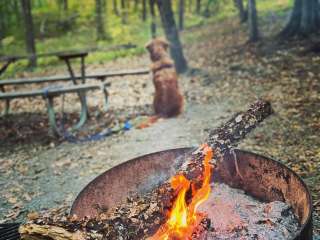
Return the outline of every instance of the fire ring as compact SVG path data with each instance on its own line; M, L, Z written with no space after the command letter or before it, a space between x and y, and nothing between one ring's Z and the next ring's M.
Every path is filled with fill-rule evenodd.
M226 183L232 187L242 189L248 194L263 201L283 201L291 205L301 224L301 229L292 240L312 240L312 202L310 193L307 186L297 174L281 163L272 159L253 153L241 150L235 150L234 153L225 155L223 162L215 172L212 180ZM116 206L127 198L132 193L142 193L151 189L161 182L170 178L172 173L172 168L175 158L190 151L192 148L179 148L157 152L135 158L119 165L101 174L88 184L78 195L72 206L70 214L75 214L81 218L86 216L91 217L97 216L98 212L97 206L101 209L109 209ZM237 167L235 163L235 157L237 160ZM241 176L236 172L241 171Z

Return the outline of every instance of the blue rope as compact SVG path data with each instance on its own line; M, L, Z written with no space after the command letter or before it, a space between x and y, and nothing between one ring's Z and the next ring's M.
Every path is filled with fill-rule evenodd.
M99 133L96 133L83 138L78 138L70 133L64 129L62 129L63 131L64 139L71 143L81 143L90 142L99 141L105 138L120 132L123 131L128 131L133 127L131 123L128 121L126 121L121 129L115 130L108 128L106 132L105 130Z

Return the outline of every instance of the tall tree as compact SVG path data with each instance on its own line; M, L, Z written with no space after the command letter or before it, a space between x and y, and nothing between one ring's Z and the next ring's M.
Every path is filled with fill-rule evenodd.
M151 32L152 38L155 38L156 36L156 19L155 4L155 0L149 0L150 11L151 19Z
M96 26L97 38L98 40L102 40L106 39L106 35L104 23L104 7L105 3L103 2L106 0L95 0L95 11L96 9L95 18Z
M64 13L68 12L68 8L69 8L68 4L68 0L57 0L57 4L62 13Z
M315 32L319 31L320 23L319 8L319 4L318 0L295 0L291 16L289 21L285 27L279 35L283 37L302 36L306 37Z
M142 0L142 20L145 21L146 21L147 17L147 0Z
M193 2L193 0L189 0L188 3L188 12L192 12Z
M112 1L113 5L113 11L116 16L117 16L121 15L119 14L118 5L118 1L116 0L114 0Z
M239 14L240 22L243 23L247 21L248 17L248 13L244 6L243 0L234 0L235 5L237 8L239 12Z
M26 49L28 54L30 55L29 64L30 67L36 67L36 53L35 38L33 22L32 14L31 9L31 1L29 0L21 0L21 3L23 18L24 25L25 35Z
M0 50L2 50L2 39L3 39L5 35L4 31L5 33L3 21L3 17L1 13L1 10L0 13Z
M184 20L185 4L185 0L179 0L179 30L183 30L184 28Z
M210 17L211 13L210 14L210 9L211 5L215 3L215 0L208 0L205 7L204 14L205 17Z
M139 0L134 0L134 11L137 11L139 6Z
M201 12L201 0L196 0L196 13L199 15Z
M3 6L0 2L0 51L2 48L2 40L5 36L5 30L6 32L5 27L6 27L5 24L5 12L3 8Z
M254 0L248 0L248 11L249 29L249 41L251 42L255 42L259 40L258 20L258 18L256 6L256 1Z
M121 10L122 24L127 24L128 11L127 6L128 8L127 4L127 1L125 0L121 0Z
M63 0L63 8L65 12L67 12L69 7L68 4L68 0Z
M161 17L162 25L163 26L166 37L170 43L170 52L173 59L175 63L175 67L178 73L182 73L186 71L188 68L186 60L184 56L183 51L175 21L171 3L171 0L156 0L156 1L159 11Z

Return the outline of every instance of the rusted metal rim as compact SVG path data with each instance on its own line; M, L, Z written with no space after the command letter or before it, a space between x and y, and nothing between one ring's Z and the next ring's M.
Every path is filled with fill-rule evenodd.
M114 194L112 190L108 188L104 189L108 193L100 193L98 189L109 183L107 182L111 179L114 183L107 187L119 184L124 178L130 179L130 174L132 168L141 170L143 173L144 169L151 175L157 170L163 168L165 164L169 165L170 161L180 155L190 151L195 148L185 147L187 148L180 148L161 151L144 155L125 162L110 169L101 174L89 183L77 196L71 208L70 214L75 214L80 215L88 210L92 211L95 202L98 206L100 202L108 202L104 199L110 197L112 204L117 204L119 200L119 196L110 196ZM289 173L299 182L306 196L305 200L307 215L304 219L303 223L301 223L301 228L291 240L312 240L312 213L313 209L311 195L308 187L299 175L282 163L271 158L247 151L236 149L234 153L241 155L249 155L253 158L267 161L275 165ZM138 189L137 184L138 183L146 182L152 184L149 180L143 179L135 180L135 185L129 182L130 187L134 190ZM150 163L155 170L152 169L150 174ZM137 174L133 173L132 178L135 178ZM95 215L90 212L89 217ZM159 166L153 166L159 162ZM168 172L168 169L163 170ZM103 197L99 195L104 194ZM168 158L164 160L163 158Z
M275 163L281 167L292 173L300 182L304 188L307 193L307 197L309 212L306 220L305 223L301 224L301 228L300 229L292 239L293 240L301 240L308 239L312 240L313 239L313 235L312 231L313 229L312 224L312 220L313 206L312 199L309 187L307 185L299 175L284 164L282 163L278 160L255 153L245 150L236 149L236 151L239 151L243 153L250 154L254 155L260 158L265 158L263 159L269 160ZM304 237L304 235L308 235L309 234L311 235Z

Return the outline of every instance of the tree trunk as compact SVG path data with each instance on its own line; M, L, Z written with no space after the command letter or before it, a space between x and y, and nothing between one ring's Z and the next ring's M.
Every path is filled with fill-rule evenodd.
M113 0L112 4L113 2L113 11L116 16L119 16L119 12L117 2L118 4L117 0Z
M208 16L209 18L211 14L210 11L210 5L212 4L212 0L208 0L204 11L204 17L208 18Z
M102 40L106 39L106 35L104 25L103 1L105 0L95 0L96 14L96 18L95 20L96 24L97 40Z
M127 7L126 0L121 0L121 10L122 24L127 24L128 11Z
M171 3L171 0L156 0L157 4L160 14L162 23L167 40L170 42L170 51L171 55L174 60L175 64L175 67L178 73L182 73L186 71L188 68L187 63L184 56L183 51L175 21Z
M22 10L25 34L26 48L27 52L30 56L29 63L29 67L36 67L36 52L35 39L33 22L31 10L31 4L30 0L21 0L21 4Z
M137 11L139 6L139 0L134 0L134 11Z
M191 12L192 12L193 0L189 0L188 3L188 11Z
M238 8L240 21L242 23L246 22L248 18L248 13L245 8L243 2L243 0L234 0L236 7Z
M151 22L151 34L152 38L156 38L156 19L155 4L155 0L149 0L150 9L151 19L152 17Z
M146 21L147 17L147 0L142 0L142 20L145 21Z
M185 4L185 0L179 0L179 30L183 30L184 28L184 18Z
M5 15L1 5L0 6L0 50L2 50L2 40L5 36L5 20L4 22Z
M68 0L63 0L63 8L64 12L67 12L68 10Z
M259 40L258 20L258 19L256 7L256 1L254 0L249 0L248 2L249 28L249 41L251 42L255 42Z
M285 28L281 31L280 36L285 38L297 36L306 37L318 31L320 25L319 12L319 5L318 0L295 0L292 12L290 19Z
M201 0L196 0L196 13L199 15L201 12Z

